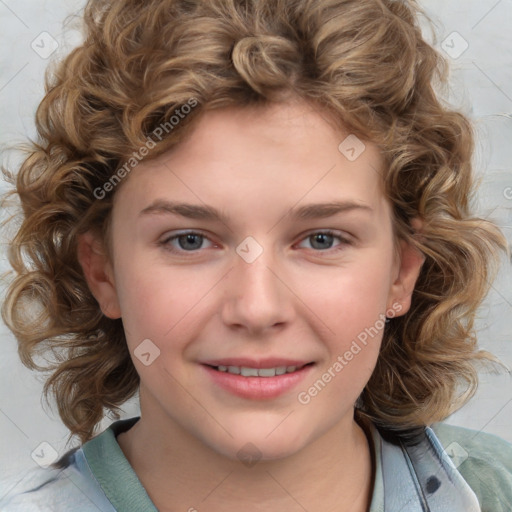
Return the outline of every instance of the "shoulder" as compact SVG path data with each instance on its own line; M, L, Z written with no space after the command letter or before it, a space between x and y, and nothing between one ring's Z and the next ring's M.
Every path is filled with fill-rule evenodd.
M512 444L494 435L441 423L431 426L453 463L460 473L476 494L482 508L482 512L510 512L512 508Z
M78 510L86 512L111 512L115 510L110 504L93 478L85 469L81 460L81 450L73 450L62 457L58 463L46 468L31 468L23 474L1 482L0 505L1 512L56 512L72 510Z

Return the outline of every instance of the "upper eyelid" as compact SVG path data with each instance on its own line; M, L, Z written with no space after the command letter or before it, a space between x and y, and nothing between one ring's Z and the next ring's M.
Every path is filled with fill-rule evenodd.
M162 241L166 241L175 238L191 234L203 236L205 238L211 239L210 238L207 234L206 234L200 230L195 230L189 229L191 230L180 231L175 233L173 232L162 237Z

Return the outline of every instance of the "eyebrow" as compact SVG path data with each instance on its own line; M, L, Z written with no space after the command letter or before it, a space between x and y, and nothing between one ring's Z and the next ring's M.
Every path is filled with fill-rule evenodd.
M155 201L139 213L139 217L148 214L175 214L186 218L221 222L225 224L230 220L226 215L212 206L181 203L160 199ZM286 215L294 219L307 220L325 218L333 216L339 213L347 212L357 210L373 212L373 209L368 205L351 201L334 201L334 202L310 204L302 206L298 208L292 208Z

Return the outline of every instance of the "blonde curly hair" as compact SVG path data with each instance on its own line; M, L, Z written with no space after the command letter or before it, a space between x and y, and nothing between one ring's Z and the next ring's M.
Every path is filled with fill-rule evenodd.
M38 135L12 182L23 211L13 217L21 221L9 249L9 260L14 270L2 309L2 318L17 338L20 358L27 367L50 372L44 386L45 397L53 395L63 422L83 443L92 437L106 410L118 417L119 407L137 392L139 381L127 347L121 320L107 319L89 290L77 257L77 236L91 230L103 235L108 248L108 229L115 188L99 200L96 193L176 110L194 98L198 105L157 143L148 158L156 157L184 139L207 109L281 102L290 93L325 110L352 133L379 146L387 166L383 180L393 211L396 236L415 245L426 256L408 313L387 323L378 363L357 404L358 412L385 430L402 431L442 420L472 395L478 382L475 361L492 358L477 349L473 323L476 312L495 274L500 250L506 248L505 239L496 225L472 215L469 202L474 191L472 167L473 135L469 120L440 101L434 89L446 81L446 62L423 37L418 22L421 11L414 1L375 0L90 0L84 10L85 40L46 76L46 94L36 113ZM421 237L410 227L413 217L423 221ZM43 366L34 359L51 351L54 357Z

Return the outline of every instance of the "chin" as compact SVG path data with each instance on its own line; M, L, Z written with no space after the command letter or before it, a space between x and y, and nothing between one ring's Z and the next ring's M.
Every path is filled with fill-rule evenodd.
M249 466L258 461L270 461L283 459L293 455L301 450L307 445L309 437L302 429L295 430L289 427L285 429L283 424L278 428L274 425L275 430L269 429L246 428L236 431L232 431L233 438L224 438L222 443L209 444L216 452L230 459L241 461Z

